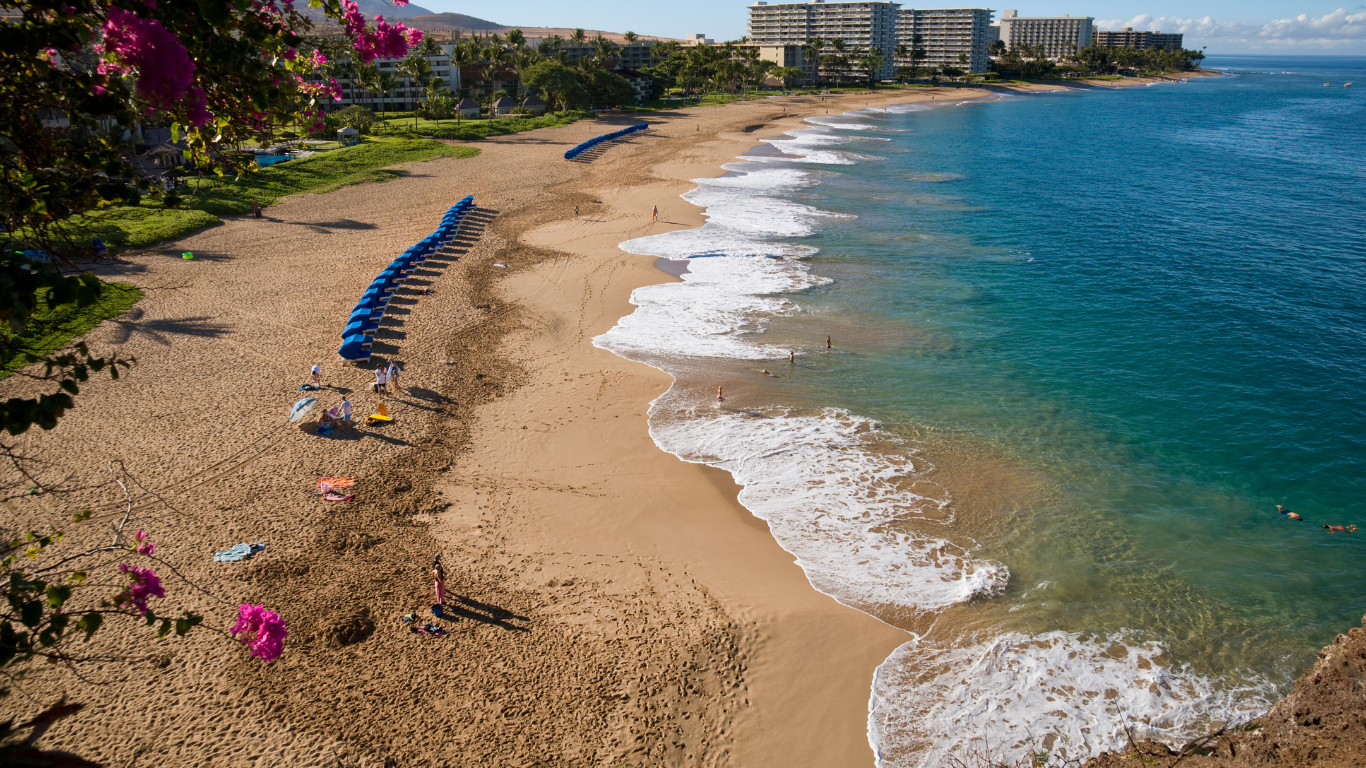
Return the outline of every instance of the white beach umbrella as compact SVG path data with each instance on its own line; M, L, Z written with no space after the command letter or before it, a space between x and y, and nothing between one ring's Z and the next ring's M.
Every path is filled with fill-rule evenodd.
M295 403L290 413L289 422L292 423L299 421L302 417L313 409L317 404L317 399L311 397L301 399Z

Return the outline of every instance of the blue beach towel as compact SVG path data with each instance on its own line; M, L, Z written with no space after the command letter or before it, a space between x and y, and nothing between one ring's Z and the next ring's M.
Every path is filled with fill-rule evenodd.
M233 562L240 561L252 556L265 548L264 544L252 544L240 543L227 550L216 552L214 556L214 560L220 562Z

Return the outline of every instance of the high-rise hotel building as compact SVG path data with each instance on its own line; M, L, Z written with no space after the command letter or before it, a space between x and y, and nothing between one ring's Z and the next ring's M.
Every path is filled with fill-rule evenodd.
M867 0L859 2L767 2L760 0L749 7L749 36L751 43L761 47L801 45L810 39L820 37L826 41L825 54L833 53L830 40L842 38L848 50L858 48L879 53L885 58L879 78L892 78L896 67L908 65L910 60L897 60L894 55L898 46L912 47L912 36L918 34L923 39L920 48L928 54L920 63L926 66L948 65L979 73L989 69L988 53L991 11L985 9L923 10L902 9L900 3L883 0ZM960 64L959 53L967 55L968 65Z
M1022 43L1043 46L1045 56L1054 59L1072 55L1078 50L1092 45L1094 19L1090 17L1072 17L1067 15L1055 17L1018 17L1015 10L1003 10L999 25L999 39L1005 42L1008 48L1014 48Z
M1102 47L1126 47L1139 49L1156 48L1168 48L1181 49L1183 42L1183 33L1163 33L1159 31L1135 31L1128 26L1118 31L1094 31L1093 36L1093 44Z
M916 61L909 57L897 60L897 66L955 67L973 73L989 72L991 68L990 53L992 11L987 9L903 9L899 11L898 33L898 45L910 50L924 50L925 57ZM917 34L920 39L919 45L914 44Z
M884 58L883 69L877 74L881 78L891 77L894 70L893 56L897 43L896 36L898 3L881 0L869 0L853 2L825 2L821 0L796 3L769 3L762 0L749 7L749 37L751 43L760 47L800 45L817 36L826 42L825 54L834 53L829 44L833 39L842 39L847 50L860 49L881 54Z

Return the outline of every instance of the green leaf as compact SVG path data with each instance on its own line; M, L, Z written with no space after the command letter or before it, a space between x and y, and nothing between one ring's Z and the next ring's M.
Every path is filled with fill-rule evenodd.
M189 632L191 628L198 625L203 621L203 617L199 615L187 612L184 616L176 620L176 626L175 630L177 635L182 636Z
M41 623L43 614L43 605L40 601L34 600L23 602L19 610L19 617L21 622L26 626L33 629Z
M72 591L71 586L61 585L49 585L46 589L46 596L50 607L55 608L59 608L70 598Z
M85 640L88 641L101 626L103 622L103 615L94 611L85 613L77 622L76 627L85 632ZM4 631L0 629L0 635Z
M172 629L173 623L170 619L163 619L157 633L158 639L163 639L169 634Z

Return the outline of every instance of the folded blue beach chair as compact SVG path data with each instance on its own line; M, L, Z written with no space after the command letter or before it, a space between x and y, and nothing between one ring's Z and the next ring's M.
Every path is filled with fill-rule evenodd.
M345 337L337 352L343 359L369 363L370 354L371 341L363 335Z

